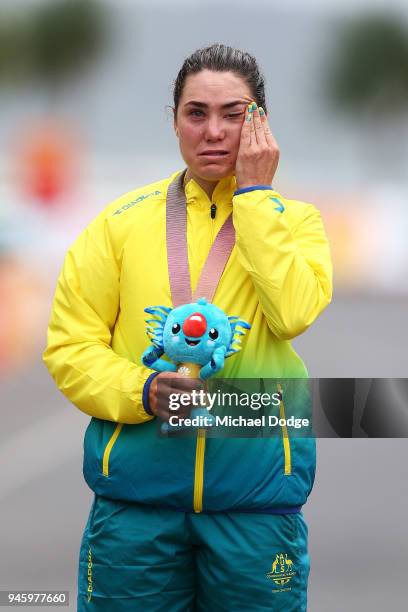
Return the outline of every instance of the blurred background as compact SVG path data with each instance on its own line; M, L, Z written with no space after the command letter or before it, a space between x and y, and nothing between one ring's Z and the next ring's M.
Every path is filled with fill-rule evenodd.
M334 301L313 326L293 343L314 377L406 377L407 364L408 164L408 4L403 0L319 0L259 1L254 5L230 1L88 0L1 0L0 11L0 404L1 408L0 453L2 472L0 483L0 589L71 589L71 608L75 610L77 552L92 497L81 475L82 437L89 418L74 408L57 390L41 361L52 297L65 252L79 233L114 197L184 168L172 127L172 84L185 57L198 48L218 41L245 49L256 56L266 77L269 121L282 153L274 187L286 197L314 203L321 211L331 246L335 273ZM408 560L407 493L408 452L405 440L332 440L318 440L318 468L314 490L304 512L310 526L311 575L309 608L314 612L354 610L404 610L404 569Z

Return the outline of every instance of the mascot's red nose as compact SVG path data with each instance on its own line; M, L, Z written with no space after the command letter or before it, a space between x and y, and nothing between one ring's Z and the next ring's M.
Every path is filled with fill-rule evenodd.
M202 336L205 332L207 327L207 323L205 317L201 313L197 312L190 315L184 322L182 328L183 331L186 336L194 337L198 337Z

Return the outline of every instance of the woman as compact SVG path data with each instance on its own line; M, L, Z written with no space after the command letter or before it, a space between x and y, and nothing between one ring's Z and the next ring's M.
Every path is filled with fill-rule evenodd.
M86 431L84 446L84 475L95 496L82 541L79 564L78 609L83 610L206 610L305 610L308 572L307 529L301 510L313 485L315 460L313 439L262 438L220 439L207 437L201 428L195 437L161 437L157 435L156 416L169 420L169 391L193 391L195 382L175 373L159 373L139 364L147 344L144 308L157 304L173 306L173 281L169 278L175 254L165 245L174 231L176 247L187 243L189 280L183 277L187 296L195 289L212 244L230 217L235 234L234 243L212 301L228 314L238 315L251 324L240 353L226 360L222 378L301 378L307 376L304 364L292 348L289 340L303 332L331 300L331 262L320 214L312 205L285 198L271 187L280 154L267 120L263 78L253 57L247 53L219 44L192 53L182 66L174 87L174 127L187 169L114 200L85 230L69 250L57 285L44 360L58 387L79 409L93 417ZM180 219L186 218L185 230L174 223L168 210L181 211ZM179 416L189 414L189 407L180 407ZM170 389L169 377L179 386Z

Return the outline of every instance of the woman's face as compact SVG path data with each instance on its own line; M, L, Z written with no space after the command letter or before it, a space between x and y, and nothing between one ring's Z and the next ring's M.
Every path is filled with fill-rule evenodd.
M189 75L186 79L174 122L174 126L179 139L180 151L192 175L207 181L215 181L235 173L235 165L240 143L241 131L247 104L253 100L250 89L242 77L230 71L222 72L204 70L198 73Z

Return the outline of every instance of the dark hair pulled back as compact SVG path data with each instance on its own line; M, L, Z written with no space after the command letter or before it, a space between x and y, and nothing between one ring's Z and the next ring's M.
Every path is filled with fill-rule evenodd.
M186 79L188 75L197 73L205 69L222 72L227 71L231 71L244 78L257 105L262 107L266 113L267 111L265 97L265 84L263 75L260 71L255 57L244 51L219 43L212 44L214 45L199 49L186 58L180 70L174 83L173 95L174 103L174 114L176 115Z

